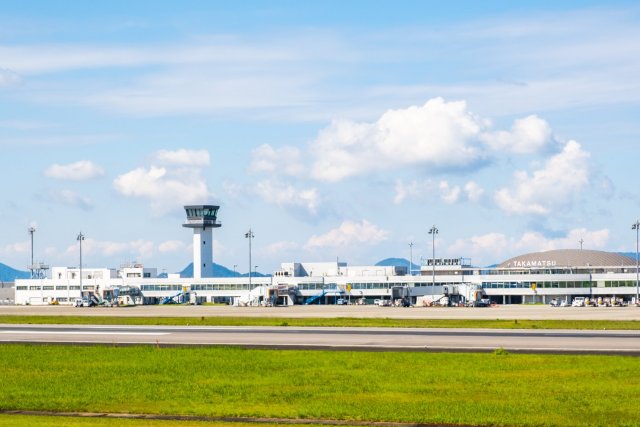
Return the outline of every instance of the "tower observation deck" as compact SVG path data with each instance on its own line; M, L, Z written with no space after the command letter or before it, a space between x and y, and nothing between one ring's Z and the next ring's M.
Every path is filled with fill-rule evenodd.
M193 239L193 278L213 277L213 244L212 229L221 227L221 225L217 220L217 214L220 206L210 205L191 205L184 206L188 220L183 225L183 227L192 228L194 232Z

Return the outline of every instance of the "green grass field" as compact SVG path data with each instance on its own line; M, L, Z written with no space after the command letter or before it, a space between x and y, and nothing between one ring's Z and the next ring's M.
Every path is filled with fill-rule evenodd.
M475 328L530 329L631 330L640 330L640 321L576 320L524 320L502 319L489 320L481 319L403 319L381 318L305 318L267 317L130 317L88 316L38 316L4 315L0 318L0 323L11 324L81 324L104 325L165 325L188 326L267 326L318 327L394 327L417 328Z
M0 346L0 367L3 375L0 391L0 409L203 415L416 422L482 425L555 426L640 426L638 399L640 395L640 358L616 356L567 356L500 354L389 353L255 350L220 347L196 348L117 347L107 346L36 346L11 344Z
M132 419L115 419L88 417L83 418L75 417L43 416L21 415L4 415L0 414L0 427L58 427L62 426L69 427L111 427L115 426L132 427L245 427L272 427L279 424L264 423L222 422L200 421L180 421L158 420ZM314 427L319 426L316 424L287 424L288 427Z

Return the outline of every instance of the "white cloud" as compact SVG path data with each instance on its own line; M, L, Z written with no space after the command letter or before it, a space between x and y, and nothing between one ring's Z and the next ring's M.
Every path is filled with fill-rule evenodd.
M459 185L453 185L446 181L441 181L437 184L431 180L418 181L414 180L406 184L401 180L396 180L394 188L395 193L393 202L398 205L408 198L413 198L417 199L422 198L430 194L435 194L439 193L441 200L447 204L451 204L466 200L473 202L477 202L482 198L484 191L478 184L473 181L467 182L464 187L464 193Z
M260 253L270 256L277 257L278 260L282 260L287 258L282 256L284 254L289 254L300 249L300 245L298 243L290 241L279 241L268 245L260 250Z
M418 181L414 180L407 184L404 184L403 180L397 179L394 188L395 193L394 200L393 199L394 204L399 204L403 202L406 198L411 197L417 197L421 195L424 189L426 189L432 186L430 181L419 183Z
M148 199L156 213L163 214L185 204L202 203L210 199L211 195L208 190L207 185L199 170L191 168L174 169L152 166L148 168L138 168L117 177L113 182L114 189L124 196Z
M176 240L171 240L169 241L165 241L158 245L158 251L162 253L175 252L182 251L184 250L186 246L184 242Z
M464 190L467 196L467 199L472 202L477 202L481 200L484 193L484 189L474 181L470 181L465 185Z
M306 243L305 248L310 249L322 247L343 247L355 244L368 244L372 245L387 240L390 233L365 220L358 222L347 220L342 223L339 228L333 229L322 235L313 235Z
M83 196L73 191L68 189L58 191L58 190L49 191L48 198L52 202L64 205L79 208L85 210L90 210L94 208L93 203L91 199Z
M590 154L582 150L581 146L576 141L569 141L560 153L556 154L547 161L542 169L533 172L531 176L525 171L518 171L514 173L514 183L511 188L502 188L495 193L494 199L500 208L509 213L516 214L527 214L546 215L553 211L565 209L572 205L574 201L580 197L581 193L590 183L591 177Z
M515 120L513 125L511 131L503 131L487 132L480 136L481 140L489 145L493 150L500 151L504 150L519 154L528 154L538 152L551 142L552 138L551 128L546 121L541 119L534 115Z
M26 241L13 243L4 245L5 246L0 246L0 255L5 256L10 256L16 253L26 253L30 252L30 241L28 240Z
M453 204L458 201L460 196L461 190L459 186L450 186L447 181L441 181L439 184L440 196L443 201L448 204Z
M446 249L453 256L471 257L473 265L485 265L502 262L509 258L526 253L571 248L579 249L580 245L579 240L584 239L584 249L604 250L609 240L609 229L604 229L591 231L584 228L567 231L566 236L550 238L538 232L527 232L518 237L510 237L501 233L489 233L464 239L458 239Z
M65 180L82 181L91 179L105 175L104 169L100 166L88 160L82 160L76 162L64 165L54 164L48 167L44 172L45 176L56 179Z
M253 173L269 173L293 176L300 176L305 170L300 150L295 147L287 147L275 148L267 144L263 144L252 151L252 160L248 170Z
M0 68L0 87L17 85L21 83L22 79L20 75L8 69Z
M92 238L86 237L82 245L83 255L92 256L100 256L107 257L127 255L135 257L139 260L148 259L152 257L154 252L155 246L153 242L141 239L128 242L100 241ZM66 252L68 255L77 253L79 249L77 243L67 247Z
M335 182L351 176L373 171L390 169L402 166L418 165L439 169L469 168L484 159L483 149L476 140L478 135L487 123L469 112L464 101L447 102L440 98L435 98L426 102L423 106L387 111L375 123L359 123L343 120L336 120L327 128L322 131L310 148L315 158L312 170L312 177L321 180Z
M277 181L266 180L256 184L254 192L266 202L282 207L289 207L301 209L308 214L314 216L318 214L318 208L320 204L320 197L317 190L314 188L299 190L289 184L282 183Z
M153 157L158 164L163 165L188 166L204 167L210 165L210 154L206 149L200 150L179 149L174 151L168 150L160 150L155 153Z

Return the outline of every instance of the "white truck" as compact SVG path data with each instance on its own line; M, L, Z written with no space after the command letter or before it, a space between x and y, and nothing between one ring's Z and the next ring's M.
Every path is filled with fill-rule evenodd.
M585 305L585 298L583 297L576 297L573 299L572 306L575 307L584 307Z

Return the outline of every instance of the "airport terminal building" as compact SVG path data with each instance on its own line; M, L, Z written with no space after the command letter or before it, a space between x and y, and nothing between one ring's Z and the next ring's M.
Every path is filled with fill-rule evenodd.
M419 271L408 272L408 266L351 266L343 262L286 262L269 277L244 277L224 278L212 277L212 229L221 226L217 221L218 205L186 206L187 222L183 225L194 230L194 274L192 278L180 278L177 274L158 278L157 269L146 268L139 264L125 265L118 269L65 267L53 268L49 277L15 280L15 303L36 305L49 304L74 304L79 299L91 299L98 303L138 304L189 303L226 303L236 305L270 305L372 303L377 300L391 303L401 301L404 305L465 304L482 299L498 304L516 304L547 303L553 299L561 299L570 302L577 297L617 299L629 303L637 301L638 287L637 260L615 253L590 250L556 250L519 255L491 268L476 267L466 258L426 259Z

